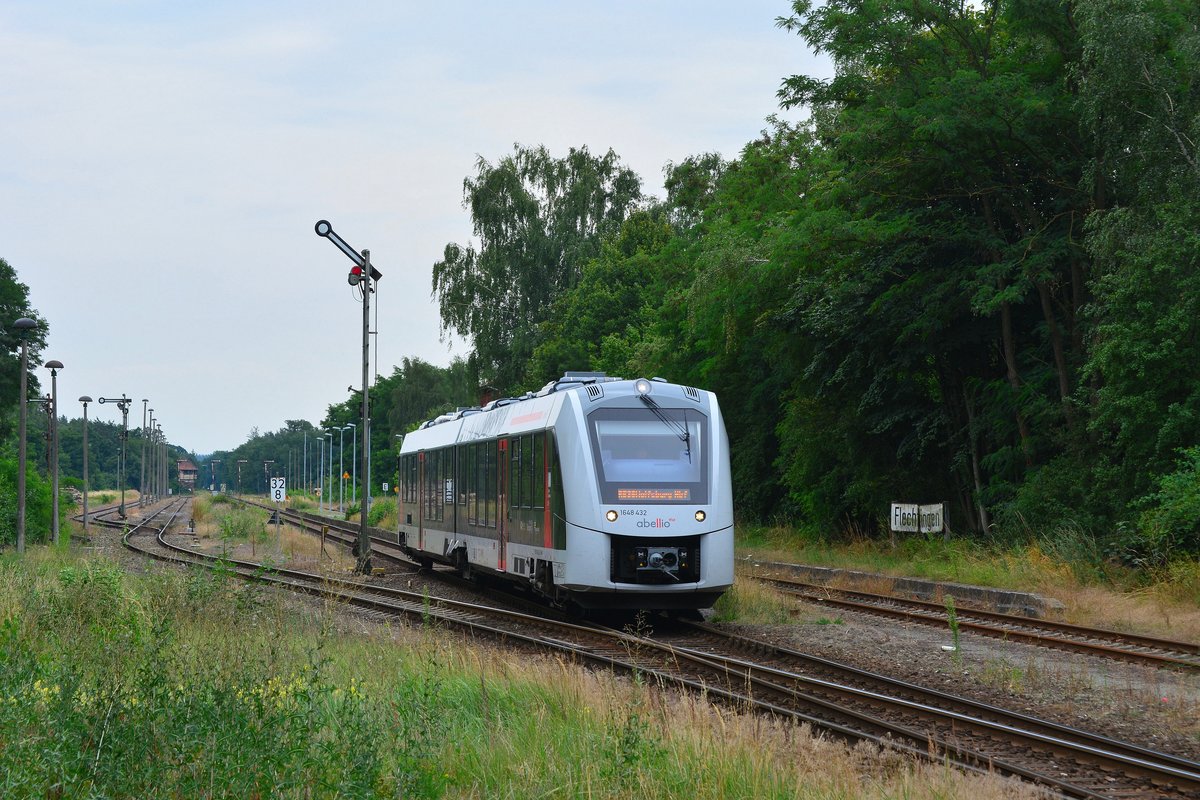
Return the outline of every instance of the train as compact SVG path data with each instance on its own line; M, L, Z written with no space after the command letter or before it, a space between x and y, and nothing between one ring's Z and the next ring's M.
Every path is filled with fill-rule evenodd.
M460 408L424 423L402 439L398 481L399 543L408 555L428 567L436 563L452 566L466 576L502 580L524 588L555 605L578 610L636 610L696 613L711 606L733 584L734 532L729 442L716 396L710 392L653 378L624 379L600 373L568 372L536 392L495 400L477 408Z

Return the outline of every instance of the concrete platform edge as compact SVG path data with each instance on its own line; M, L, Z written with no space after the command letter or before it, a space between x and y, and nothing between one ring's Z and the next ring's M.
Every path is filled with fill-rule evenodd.
M1034 618L1057 617L1065 607L1060 601L1040 594L897 576L843 569L776 562L754 562L756 566L790 574L807 582L869 592L887 593L940 603L948 595L953 596L959 605L991 610Z

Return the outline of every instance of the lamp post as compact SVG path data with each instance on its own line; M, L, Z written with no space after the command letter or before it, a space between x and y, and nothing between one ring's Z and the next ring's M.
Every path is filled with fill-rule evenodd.
M25 527L26 505L25 492L26 474L26 437L27 415L26 404L28 361L28 335L36 326L36 322L29 318L20 318L13 323L20 341L20 383L17 500L17 552L23 554L25 547Z
M93 399L89 396L83 395L79 399L83 407L83 427L82 438L83 460L82 472L83 488L83 525L84 535L88 533L88 450L88 419L87 406Z
M356 496L357 468L357 436L352 436L352 475L351 479L352 499L351 506L355 505L357 501ZM353 428L357 432L357 423L350 422L344 427Z
M126 397L123 392L121 398L99 398L98 402L102 404L109 402L116 403L122 414L123 422L123 427L121 435L121 449L119 459L118 473L121 486L121 500L119 508L119 514L122 519L126 519L125 490L126 481L125 477L126 453L128 433L128 411L132 399Z
M239 495L242 493L241 465L249 462L245 459L239 459L236 461L237 469L237 491Z
M322 504L324 497L324 437L318 437L319 456L318 465L318 508L319 514L322 509Z
M59 503L58 490L59 486L58 463L57 408L56 378L58 370L63 369L63 364L57 360L50 360L43 366L50 370L52 380L50 414L51 479L52 483L52 541L56 546L59 541Z
M143 422L141 434L141 476L139 486L139 497L138 504L140 508L145 506L145 499L147 495L146 484L146 477L147 471L146 467L147 439L148 432L147 425L147 410L148 399L143 398Z
M215 479L215 465L223 461L219 459L210 459L210 488L214 495L217 491L217 485Z
M328 471L329 501L326 508L332 512L333 480L332 455L332 440L333 438L332 431L326 429L325 436L328 440Z
M344 513L344 486L345 482L344 475L343 457L344 449L344 437L345 427L339 427L339 469L338 473L339 491L339 511Z
M158 471L159 451L156 433L156 421L154 417L154 409L148 409L148 424L147 433L149 441L149 463L147 472L149 480L150 492L150 499L152 503L157 501L159 492L158 479Z
M159 462L159 468L160 472L159 481L159 496L164 497L170 494L169 479L169 468L167 462L169 451L167 441L161 427L160 423L156 424L157 437L161 454Z

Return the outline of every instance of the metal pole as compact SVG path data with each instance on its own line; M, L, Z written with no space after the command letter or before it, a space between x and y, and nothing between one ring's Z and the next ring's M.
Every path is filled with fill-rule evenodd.
M146 467L146 441L148 432L147 427L147 409L148 399L143 398L143 422L141 434L141 474L139 486L139 499L138 503L139 507L145 507L145 498L147 494L146 479L147 470Z
M125 490L126 478L128 425L127 416L128 416L129 400L124 398L124 394L122 394L122 401L117 404L122 412L123 422L122 442L120 459L121 463L121 491L120 515L122 519L126 518Z
M360 515L359 535L356 554L358 559L357 570L364 575L370 572L370 543L368 531L369 502L370 498L369 443L369 358L371 274L370 251L364 248L362 255L365 263L361 283L363 294L362 347L362 400L361 415L363 426L361 433L365 460L364 473L367 483Z
M332 512L333 480L332 453L332 432L326 430L325 437L328 438L328 474L329 500L327 504L327 509Z
M159 497L164 497L170 494L169 481L169 467L168 463L169 451L167 441L160 424L157 427L158 440L161 451L161 456L159 464L160 475L159 492Z
M324 436L318 438L319 453L318 470L318 511L322 511L322 504L324 497Z
M357 504L356 493L357 471L357 432L358 425L355 423L348 423L347 426L355 429L355 436L352 437L352 476L351 480L352 498L352 505Z
M88 468L88 420L87 407L91 399L88 395L79 398L83 408L83 433L82 437L83 455L83 468L82 472L83 488L83 526L84 534L88 535L88 491L89 487Z
M56 360L51 360L45 366L51 370L52 386L50 398L50 436L51 458L52 496L52 543L57 545L59 541L60 526L59 521L59 484L58 461L57 412L57 398L56 381L57 371L63 367L62 363Z
M344 451L344 427L339 427L339 471L338 475L339 489L339 511L344 513L344 486L345 482L344 477L343 455Z
M372 472L373 462L371 450L371 420L369 417L366 422L366 433L365 440L367 444L367 451L365 456L366 466L364 481L364 501L363 505L365 510L369 511L372 500Z
M27 342L22 338L21 345L19 421L19 442L17 488L17 553L24 553L25 547L26 498L26 457L27 447L26 443L27 417L27 373L28 369Z
M147 420L148 455L149 463L146 471L149 480L150 498L151 503L155 502L157 493L157 459L158 453L157 440L155 436L155 430L154 409L148 409Z

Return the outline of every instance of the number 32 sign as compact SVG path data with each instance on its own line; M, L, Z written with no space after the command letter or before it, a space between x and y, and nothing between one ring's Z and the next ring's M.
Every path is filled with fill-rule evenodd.
M287 498L286 489L286 479L283 477L271 477L270 482L271 498L273 502L286 502Z

